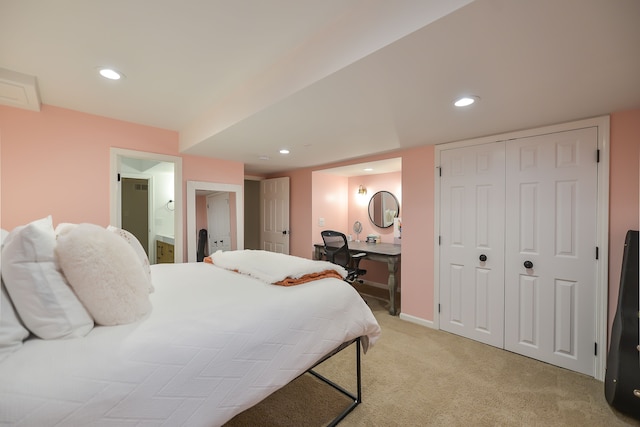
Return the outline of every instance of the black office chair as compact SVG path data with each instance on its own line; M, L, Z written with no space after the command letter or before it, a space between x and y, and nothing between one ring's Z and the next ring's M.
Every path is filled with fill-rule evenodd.
M347 274L345 281L352 283L356 281L363 283L359 276L366 274L366 270L359 268L359 264L362 258L366 257L366 253L361 253L351 254L349 250L346 236L342 233L330 230L323 230L321 234L324 244L324 248L327 260L332 263L337 264L343 267L347 270Z

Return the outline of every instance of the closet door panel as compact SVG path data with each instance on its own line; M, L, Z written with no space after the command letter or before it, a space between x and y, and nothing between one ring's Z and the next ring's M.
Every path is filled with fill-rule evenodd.
M593 376L595 368L593 349L595 340L594 313L596 267L595 252L596 239L597 177L596 151L597 147L597 131L594 127L515 140L506 143L506 196L510 214L506 217L505 257L505 349Z
M537 348L539 344L539 331L538 327L540 314L538 309L539 305L539 295L538 278L530 276L521 276L519 285L518 294L519 315L518 320L518 340L521 345Z
M503 299L504 281L504 142L442 151L441 156L441 248L440 281L441 303L440 324L442 329L489 344L502 347L504 335Z

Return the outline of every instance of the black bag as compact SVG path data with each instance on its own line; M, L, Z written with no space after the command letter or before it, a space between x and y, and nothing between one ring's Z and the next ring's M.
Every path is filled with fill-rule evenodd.
M207 246L208 233L206 229L201 229L199 232L198 242L197 257L197 262L202 262L205 256L205 250Z

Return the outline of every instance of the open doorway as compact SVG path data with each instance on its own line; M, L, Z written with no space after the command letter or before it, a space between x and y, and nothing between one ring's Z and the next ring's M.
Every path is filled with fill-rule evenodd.
M182 189L180 184L182 172L181 158L177 157L122 149L111 148L110 224L116 227L126 229L136 236L147 252L151 264L162 262L183 262L182 213ZM137 196L137 201L125 200L127 191ZM141 194L145 188L146 180L146 205ZM147 220L146 226L144 223L145 209Z
M219 250L226 251L237 249L237 233L235 208L235 201L236 193L232 192L199 190L196 190L195 201L195 224L197 232L197 257L196 261L202 262L204 258Z
M193 181L187 181L187 234L188 262L196 262L198 258L200 235L201 230L206 230L207 242L207 253L220 249L229 242L229 250L244 249L244 208L243 189L241 185ZM228 214L215 215L210 227L206 206L210 197L214 199L228 200L227 204ZM214 238L212 233L215 222L219 222L222 229L229 227L229 231L222 231L221 233L230 237ZM210 234L214 243L218 239L218 249L209 247Z
M245 249L250 249L257 250L262 249L260 238L260 180L252 179L244 179L244 186L245 193L244 202L244 207L245 211L244 220L245 237L244 242Z
M206 195L206 210L209 254L219 250L226 251L231 250L238 245L232 242L231 225L230 202L230 193L225 192Z

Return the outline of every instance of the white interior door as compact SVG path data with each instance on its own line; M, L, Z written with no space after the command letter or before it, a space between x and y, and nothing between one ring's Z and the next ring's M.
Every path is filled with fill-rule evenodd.
M440 322L441 329L495 346L502 347L504 336L504 215L505 184L504 180L505 160L504 143L499 142L475 146L441 151L441 191Z
M219 250L227 251L231 249L231 235L230 218L229 193L220 193L207 196L207 218L209 234L208 238L209 250L209 255Z
M261 193L260 197L261 207L260 223L262 248L268 251L289 254L289 177L267 179L260 181L260 187Z
M130 232L138 239L148 257L150 253L150 220L149 206L152 205L152 199L150 191L150 178L142 178L121 176L121 228Z
M514 140L506 144L508 211L506 222L505 299L505 348L549 363L593 376L595 371L594 344L596 340L595 314L596 274L597 165L596 161L597 139L597 127ZM530 262L530 268L525 268L525 262Z

